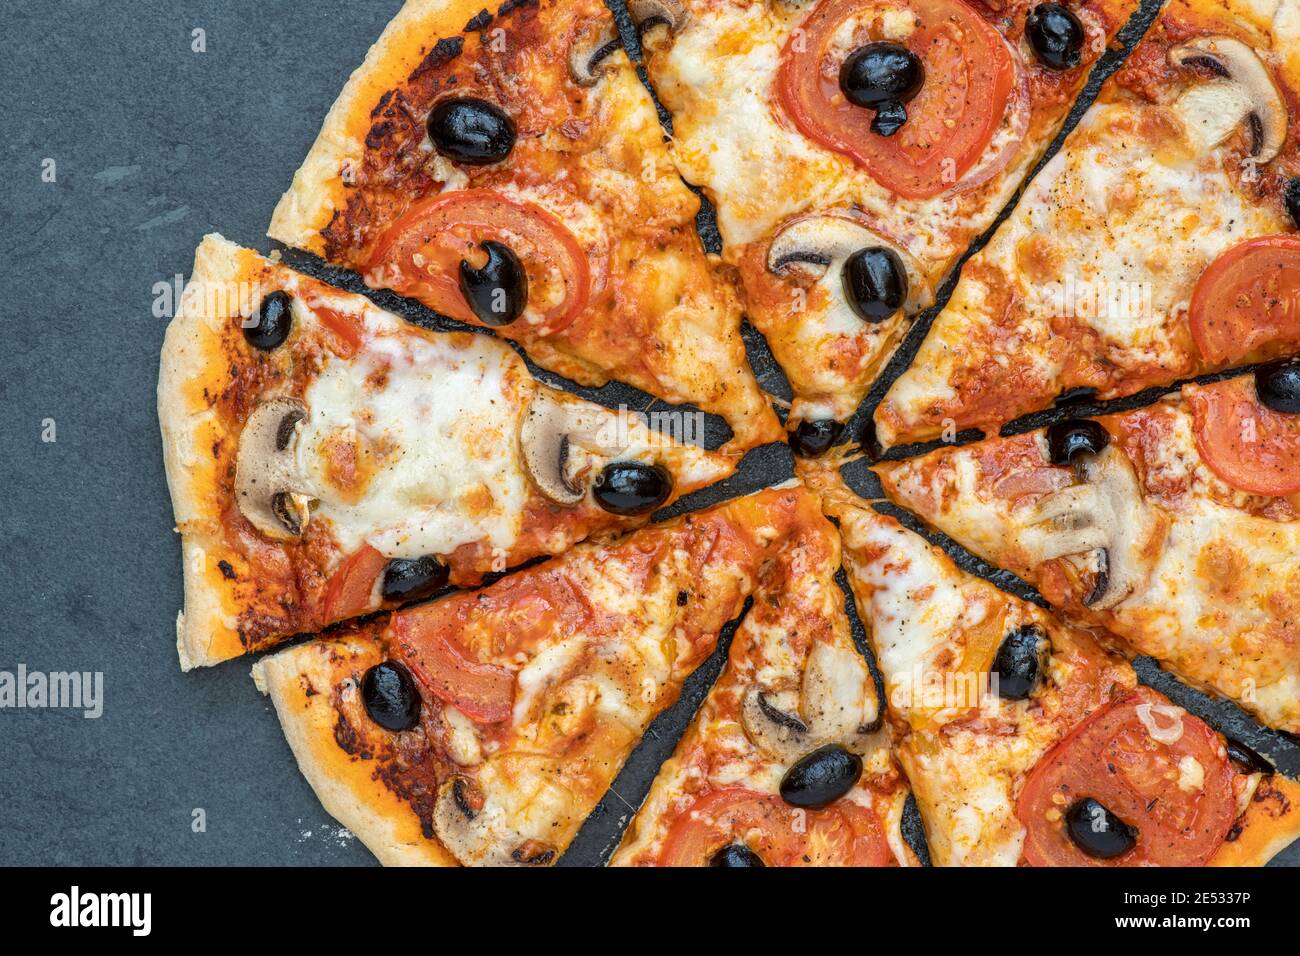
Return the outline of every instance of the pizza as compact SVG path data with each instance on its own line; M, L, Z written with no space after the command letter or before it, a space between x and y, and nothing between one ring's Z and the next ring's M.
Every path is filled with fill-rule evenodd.
M766 337L795 394L789 422L803 442L822 444L856 409L907 327L904 319L931 305L940 282L974 239L992 223L1058 131L1096 59L1138 6L1135 0L1071 0L1065 2L950 0L814 0L786 4L767 0L634 0L628 7L641 25L648 72L673 121L672 157L686 180L702 187L716 206L725 259L739 271L747 316Z
M877 466L885 492L966 547L1032 583L1069 618L1107 629L1136 653L1152 656L1180 677L1228 697L1272 727L1300 733L1300 421L1300 415L1277 412L1258 400L1256 383L1278 378L1264 365L1258 374L1191 386L1150 406L1097 419L1064 419L1044 430L937 451L920 458ZM1300 367L1290 363L1299 383Z
M890 517L877 513L842 486L832 486L825 497L827 511L841 522L846 568L884 678L889 714L901 736L896 751L920 810L933 863L945 866L1150 866L1261 865L1300 835L1300 786L1276 774L1271 763L1241 742L1228 739L1153 689L1138 684L1133 669L1100 638L957 568L944 553Z
M781 427L748 367L732 282L706 254L694 225L699 203L669 162L654 104L621 47L612 16L601 0L506 0L493 14L474 0L408 0L350 79L272 219L269 236L359 272L369 285L409 296L440 313L519 342L539 365L586 386L619 380L672 403L688 403L727 419L739 450L781 438Z
M277 643L286 636L429 595L448 584L468 585L601 532L642 524L659 505L732 473L739 454L710 452L650 430L635 416L580 400L534 380L517 354L497 338L470 333L432 332L211 235L196 252L195 267L163 346L158 396L166 470L183 551L186 605L178 620L178 647L183 668L209 664Z
M840 567L840 536L820 515L785 542L755 592L752 606L732 638L727 665L671 758L664 764L610 864L614 866L856 866L915 865L915 856L903 839L900 825L907 791L891 755L889 734L872 675L852 639L842 591L834 578Z
M330 638L298 645L256 662L253 677L271 699L302 771L330 812L386 864L545 865L562 854L654 717L676 700L686 677L711 653L725 624L739 615L748 596L762 591L783 545L824 524L816 497L797 487L770 489L638 531L610 543L589 542L486 587L404 610Z
M1293 131L1300 88L1300 5L1294 0L1170 0L1150 30L1025 194L985 248L966 263L951 299L936 318L911 367L892 386L875 413L876 436L884 446L954 435L967 427L989 430L1062 397L1116 398L1200 374L1300 351L1300 160Z

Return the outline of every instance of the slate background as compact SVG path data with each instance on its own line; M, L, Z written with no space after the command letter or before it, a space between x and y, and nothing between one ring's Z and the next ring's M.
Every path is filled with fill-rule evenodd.
M266 252L265 226L337 93L401 0L100 0L7 0L0 15L0 108L5 134L0 169L1 318L6 336L0 360L0 669L103 671L105 714L95 721L70 711L0 710L0 864L373 864L368 852L328 817L299 773L268 702L252 687L246 659L182 675L175 660L174 621L182 596L178 543L163 474L154 392L165 319L152 316L157 284L187 274L200 236L211 230ZM592 864L605 856L721 665L723 648L692 678L679 706L661 716L561 863ZM1143 665L1143 676L1296 773L1300 748L1255 726L1224 702L1212 703ZM789 475L788 451L771 446L751 454L737 478L687 504L694 507ZM780 394L785 386L758 337L750 335L756 368L767 387ZM924 316L892 367L898 372L924 333ZM609 387L589 396L617 405L630 391ZM56 161L56 183L41 181L44 159ZM858 465L849 477L870 493L870 476ZM206 813L206 833L190 829L195 807ZM205 30L206 52L190 49L195 28ZM57 441L41 442L45 419L54 419ZM1274 862L1300 865L1300 844ZM334 274L299 256L291 260L319 274ZM414 319L439 324L422 310L403 308ZM1024 586L1000 574L998 582L1029 594ZM991 572L966 556L966 567Z

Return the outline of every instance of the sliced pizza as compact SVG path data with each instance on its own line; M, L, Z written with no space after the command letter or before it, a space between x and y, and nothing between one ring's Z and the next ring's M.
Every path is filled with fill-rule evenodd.
M387 864L541 865L553 862L566 848L654 717L678 698L685 677L713 651L723 625L736 618L784 543L823 523L816 498L799 486L764 491L639 531L611 544L587 542L546 563L518 572L476 592L454 594L354 629L340 637L298 645L257 662L253 676L273 702L301 769L327 809Z
M888 710L901 736L896 750L920 809L933 861L938 865L1127 866L1261 865L1300 836L1300 785L1279 775L1264 757L1237 741L1229 740L1152 689L1138 685L1132 668L1094 636L959 569L943 552L839 486L826 492L827 512L840 520L846 566L885 681Z
M355 270L373 287L392 289L454 319L484 326L520 343L538 364L587 386L618 379L672 403L689 403L728 420L738 450L781 438L780 426L747 365L734 289L703 249L693 223L700 203L672 169L652 100L620 46L612 15L600 0L506 0L493 15L476 0L408 0L350 79L272 220L269 236Z
M1300 159L1292 129L1300 90L1300 2L1295 0L1171 0L1123 67L1109 79L1064 146L1031 183L1015 210L982 251L966 263L951 299L936 319L911 368L895 382L875 413L877 437L886 446L952 434L969 427L991 429L1064 396L1119 397L1202 373L1300 350Z
M732 639L727 665L673 755L662 768L610 865L677 866L876 866L916 862L899 829L907 791L891 755L889 736L871 673L852 640L843 594L834 578L840 567L840 544L834 527L822 518L783 544L757 587L753 605Z
M476 584L483 576L562 549L596 532L643 524L655 508L692 489L730 475L738 457L671 441L630 414L606 409L538 383L509 345L479 333L433 333L212 235L197 250L194 271L163 347L158 395L165 463L184 558L185 608L177 622L182 667L206 665L274 644L285 636L428 595L446 584Z
M632 0L628 7L641 25L648 72L673 121L672 156L686 180L702 187L715 205L726 260L738 266L748 317L764 333L796 394L790 420L806 433L799 440L817 442L854 412L905 328L905 318L931 304L938 284L972 240L991 224L1058 131L1092 65L1138 5L1134 0L968 2L964 0L822 0L794 3L766 0Z
M1300 362L1263 366L1259 373L1203 386L1192 385L1152 406L1099 419L1066 419L1045 430L937 451L918 459L877 466L886 493L972 551L1030 581L1066 615L1116 634L1135 652L1154 657L1180 677L1228 697L1272 727L1300 733ZM1293 413L1270 408L1288 380Z

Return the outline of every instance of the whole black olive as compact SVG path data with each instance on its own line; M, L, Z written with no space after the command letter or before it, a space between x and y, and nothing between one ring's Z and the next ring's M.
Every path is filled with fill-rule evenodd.
M1038 624L1024 624L1009 632L1002 641L995 656L990 671L998 676L998 696L1007 700L1021 700L1030 696L1040 682L1044 653L1050 646L1047 635Z
M789 436L789 444L797 455L804 458L815 458L825 453L837 441L843 426L833 419L810 420L801 420L795 430Z
M731 843L717 850L710 858L709 865L716 868L765 867L764 863L760 857L747 846L741 843Z
M878 323L896 313L902 306L907 297L909 286L906 270L900 256L892 250L882 247L868 247L854 252L844 263L842 274L844 293L849 305L857 316L868 323Z
M250 320L245 322L243 328L245 337L249 344L256 348L269 351L276 348L286 340L291 331L293 320L291 304L292 300L288 293L278 290L266 295Z
M1273 775L1276 771L1272 763L1260 754L1245 744L1230 737L1225 738L1227 755L1235 764L1247 773L1257 773L1269 776Z
M608 462L593 485L592 493L598 504L605 510L621 516L630 516L646 514L655 510L667 500L673 488L672 475L662 465L631 461Z
M1296 228L1300 230L1300 176L1288 180L1283 189L1283 197L1284 205Z
M404 602L428 596L446 585L449 578L450 568L432 556L423 556L413 559L395 558L390 560L385 568L381 585L383 600L391 602Z
M1093 798L1084 798L1073 804L1066 813L1067 831L1072 841L1088 856L1099 859L1113 859L1132 849L1136 843L1138 831L1126 823Z
M365 674L361 683L362 696L367 713L374 722L391 731L402 731L411 729L418 721L421 705L421 697L408 670L398 662L384 661L370 668Z
M488 257L483 267L475 268L466 260L461 260L459 267L459 287L471 310L485 324L496 327L508 325L519 318L527 304L528 292L527 276L521 261L509 247L493 240L487 240L479 244Z
M444 100L435 105L428 118L427 129L431 142L441 153L458 162L473 165L486 165L504 160L512 150L517 135L515 124L507 114L494 104L473 97L459 97Z
M785 774L779 788L782 799L790 805L807 809L818 809L826 806L848 793L861 776L863 765L861 757L836 744L829 744L810 752L793 765Z
M1293 358L1273 362L1260 366L1255 373L1255 382L1257 395L1261 403L1273 411L1289 414L1300 414L1300 359Z
M1100 423L1089 419L1067 419L1049 426L1046 433L1049 452L1049 461L1055 465L1067 465L1079 454L1098 454L1109 444L1110 435Z
M907 121L907 114L903 104L912 99L924 84L925 72L921 59L904 45L888 41L876 41L857 48L847 57L841 67L839 81L842 93L849 102L857 106L877 110L870 128L879 135L891 136Z
M1044 65L1056 71L1072 69L1080 64L1085 32L1078 17L1060 3L1042 3L1032 9L1026 18L1025 33L1037 59Z

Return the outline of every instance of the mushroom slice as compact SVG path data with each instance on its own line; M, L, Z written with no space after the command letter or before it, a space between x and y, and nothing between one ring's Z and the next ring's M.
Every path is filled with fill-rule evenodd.
M611 24L595 21L586 24L579 29L570 47L568 66L571 78L580 86L587 87L595 85L601 76L611 70L611 66L606 60L622 46L616 28Z
M676 35L685 25L689 18L689 14L681 0L629 0L628 8L633 20L637 26L639 32L643 34L658 26L666 26L670 35Z
M762 751L783 762L792 762L813 748L813 736L808 727L793 711L792 702L781 699L792 695L772 694L752 685L744 694L741 709L741 724L747 736Z
M1212 149L1227 139L1244 120L1250 129L1250 155L1256 163L1267 163L1277 156L1285 141L1288 117L1286 106L1268 68L1252 48L1240 40L1223 36L1201 36L1173 47L1168 54L1168 62L1175 67L1205 70L1213 77L1209 81L1190 87L1181 94L1173 107L1194 145L1202 152Z
M266 400L256 407L245 424L240 436L237 452L235 486L237 503L241 513L260 532L275 539L289 539L301 535L309 522L311 497L300 490L301 480L296 467L295 444L307 414L302 402L288 397Z
M439 840L462 864L482 866L538 866L551 864L558 855L554 847L521 832L508 823L508 815L502 808L493 806L473 780L465 776L457 776L443 785L438 793L433 814L434 829Z
M864 248L879 247L895 252L904 265L908 282L908 295L901 308L904 314L915 314L933 303L933 293L918 260L904 249L874 232L848 211L797 218L785 224L770 243L766 262L768 270L777 275L799 275L828 284L834 309L844 311L850 328L859 322L843 297L840 273L845 261L854 253Z
M589 482L583 479L595 470L592 450L612 455L619 451L601 442L609 428L609 420L597 410L580 403L561 399L555 391L539 385L531 399L520 428L521 449L527 471L532 481L544 495L559 504L575 505L587 496Z
M1143 501L1136 474L1127 456L1112 444L1098 454L1084 456L1075 463L1080 483L1044 497L1035 507L1030 517L1031 529L1025 536L1026 548L1037 563L1062 557L1078 559L1075 564L1094 574L1094 584L1084 603L1101 611L1120 604L1140 586L1149 573L1154 540L1164 527Z
M867 738L879 728L881 716L877 699L870 691L873 687L872 677L863 658L853 649L819 641L812 646L805 669L802 688L802 709L805 720L818 738L818 744L833 742L841 744L851 751L865 753L869 748Z

